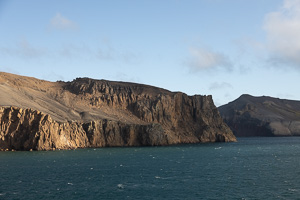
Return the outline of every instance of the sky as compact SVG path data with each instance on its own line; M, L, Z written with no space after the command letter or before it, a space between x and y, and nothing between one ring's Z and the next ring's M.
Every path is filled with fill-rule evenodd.
M0 0L0 71L52 81L71 81L78 77L85 77L100 79L141 83L167 89L171 91L179 91L192 95L212 95L216 106L223 105L234 100L243 94L249 94L255 96L269 96L286 99L300 100L300 93L298 89L300 85L300 0L109 0L4 0Z

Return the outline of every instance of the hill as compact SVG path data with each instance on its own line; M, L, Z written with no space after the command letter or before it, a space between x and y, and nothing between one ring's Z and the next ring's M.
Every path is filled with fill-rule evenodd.
M229 127L222 120L217 109L214 104L211 96L189 96L180 92L172 92L159 88L140 84L83 78L78 78L70 82L50 82L34 78L5 73L0 73L0 124L0 149L35 150L68 149L89 147L122 146L165 145L184 143L213 142L219 142L236 141Z
M220 113L224 120L228 125L236 136L240 137L243 136L296 136L300 135L300 101L287 100L264 96L260 97L256 97L248 95L243 95L234 101L220 107L219 108Z

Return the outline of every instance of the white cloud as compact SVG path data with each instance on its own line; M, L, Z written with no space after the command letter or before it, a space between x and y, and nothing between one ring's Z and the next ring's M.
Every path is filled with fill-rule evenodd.
M61 30L75 30L79 28L77 24L74 22L61 15L62 14L58 13L51 19L50 24L51 28Z
M221 82L215 82L213 83L209 86L209 90L219 90L228 88L232 89L233 87L230 83L224 82L219 83Z
M220 69L231 70L232 66L229 60L226 56L221 53L212 51L212 50L201 48L190 48L190 56L191 56L187 63L193 73L194 72L203 70L216 69Z
M300 21L300 0L284 0L283 4L278 11L269 13L265 16L263 29L266 31L267 37L267 48L270 53L270 61L274 64L288 64L292 66L300 68Z

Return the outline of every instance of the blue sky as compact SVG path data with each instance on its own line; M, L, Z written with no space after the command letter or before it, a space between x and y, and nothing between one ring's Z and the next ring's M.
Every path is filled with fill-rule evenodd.
M216 106L225 104L246 93L256 96L264 95L289 99L300 100L300 94L298 88L300 81L300 0L141 0L115 0L109 1L93 0L50 0L0 0L0 71L8 72L53 81L61 80L70 81L78 77L88 77L98 79L135 82L152 85L174 91L181 91L191 95L197 94L206 95L212 94Z

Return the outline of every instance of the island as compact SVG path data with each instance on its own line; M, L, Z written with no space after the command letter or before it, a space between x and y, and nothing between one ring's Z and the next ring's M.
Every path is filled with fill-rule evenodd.
M78 78L69 82L58 81L53 82L1 72L0 77L0 150L42 150L71 149L91 147L157 146L187 143L218 142L226 142L237 141L230 128L223 121L218 110L214 104L211 95L203 96L199 95L189 96L181 92L171 92L167 90L147 85L133 83L98 80L87 78Z
M282 99L271 97L266 96L256 97L246 94L244 94L234 101L222 106L218 108L224 120L228 125L237 137L270 136L300 136L300 101Z

